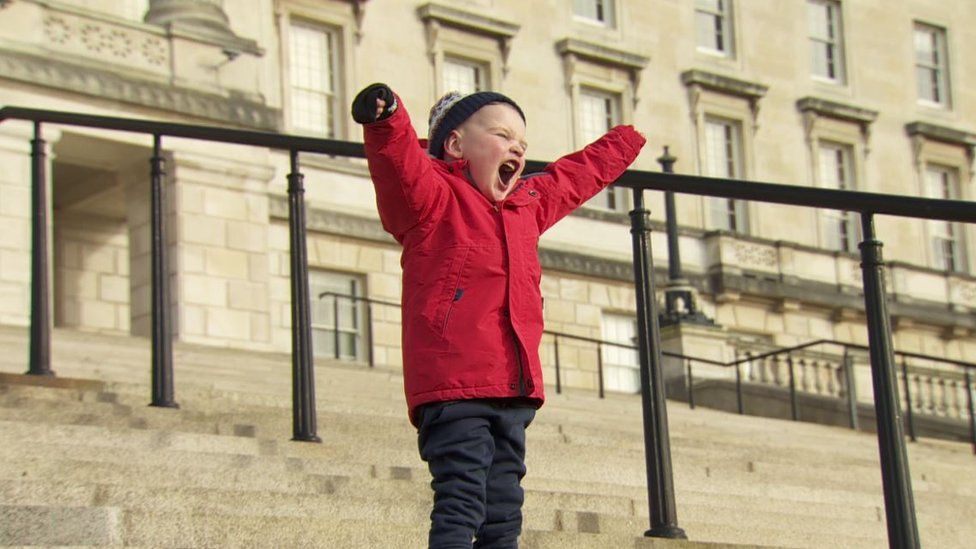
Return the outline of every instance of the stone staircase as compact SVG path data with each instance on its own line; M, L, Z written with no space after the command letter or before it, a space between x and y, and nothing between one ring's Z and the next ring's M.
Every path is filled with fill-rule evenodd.
M325 361L316 364L319 444L291 442L290 356L177 344L174 356L177 409L149 408L149 347L146 339L56 330L52 336L54 378L26 377L27 335L25 328L0 328L0 545L193 547L240 546L309 547L424 547L431 494L426 469L417 455L415 432L406 418L399 373ZM887 547L876 438L872 435L823 426L735 415L668 404L678 517L691 542L642 538L648 526L640 397L615 395L601 401L590 393L550 391L549 400L529 430L523 548L696 547ZM976 459L967 445L924 440L909 446L915 499L923 547L969 547L976 536Z

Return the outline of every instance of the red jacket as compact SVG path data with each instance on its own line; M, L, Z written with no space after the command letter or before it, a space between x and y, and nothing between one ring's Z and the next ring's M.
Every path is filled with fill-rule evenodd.
M388 119L364 125L365 146L382 225L403 247L402 333L404 385L411 421L418 406L426 403L465 399L522 397L540 407L544 401L543 380L538 351L543 331L542 298L540 288L541 271L537 251L539 235L620 176L637 156L646 140L630 126L618 126L580 152L572 153L547 166L541 173L524 176L505 200L494 206L465 176L466 161L444 162L430 157L411 126L409 117L398 97L399 107Z

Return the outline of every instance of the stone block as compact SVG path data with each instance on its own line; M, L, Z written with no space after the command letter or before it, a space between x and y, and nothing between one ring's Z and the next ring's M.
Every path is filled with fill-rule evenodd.
M388 274L381 274L373 272L369 272L367 276L367 280L371 297L388 301L399 301L402 289L400 276Z
M280 277L272 277L268 283L268 287L270 298L274 301L282 302L283 301L290 301L291 297L291 288L289 279Z
M116 249L113 247L84 244L81 249L81 258L82 268L87 271L92 271L102 273L114 274L116 267Z
M181 212L199 214L206 214L205 207L206 196L203 188L197 185L191 184L184 184L177 187L179 190L179 207Z
M375 322L373 328L373 344L393 347L397 347L401 346L401 336L402 330L400 324L387 322Z
M268 309L268 285L243 281L230 281L228 284L228 295L229 299L228 306L233 309L260 312L266 312Z
M206 309L203 307L185 304L179 308L182 315L182 320L179 331L182 334L205 335L206 331Z
M365 246L360 248L357 266L360 271L371 273L377 273L383 271L383 251L373 248Z
M222 247L226 245L227 239L227 233L226 222L221 219L192 214L185 214L180 217L180 232L185 242Z
M278 223L268 226L267 242L269 250L287 251L290 247L290 238L288 226L284 224L276 224Z
M121 546L123 523L121 510L117 508L99 507L69 507L1 505L0 510L0 545L45 546Z
M229 339L248 340L251 336L251 314L243 311L234 311L216 308L208 308L207 312L206 327L207 325L206 335L213 337Z
M0 216L21 219L29 219L31 215L31 201L30 190L25 181L25 185L6 184L0 183Z
M238 251L223 249L217 249L211 248L206 250L205 257L206 273L209 275L244 280L248 279L249 273L249 269L248 254Z
M383 268L384 272L391 274L401 275L402 269L400 262L401 258L401 252L398 250L385 250L383 253Z
M143 223L139 224L129 224L129 245L130 255L139 256L143 255L148 256L151 252L151 229L149 223Z
M602 319L602 311L600 307L594 305L584 304L575 304L575 319L576 323L586 326L600 326Z
M607 285L599 283L589 283L589 302L593 305L604 307L610 307L611 305L610 297Z
M116 328L120 331L128 333L130 329L130 313L128 305L121 304L115 306L116 314Z
M249 280L252 282L266 282L270 279L269 272L269 254L263 253L253 253L248 254L249 270Z
M582 303L588 302L588 290L586 281L575 279L565 278L560 280L560 289L559 294L560 298L570 301Z
M226 307L228 302L228 282L211 276L186 274L181 279L183 299L188 304L215 306L218 307Z
M180 247L178 251L179 263L179 268L181 272L185 274L194 273L205 273L205 248L193 245L185 245Z
M251 341L254 342L262 342L260 343L270 342L271 333L270 318L268 314L263 314L251 313Z
M267 241L266 230L264 226L251 223L231 221L227 223L227 244L229 248L237 250L256 252L261 252L267 249Z
M265 196L249 195L245 195L248 215L247 220L254 223L267 224L269 219L269 199Z
M244 194L231 190L211 188L204 189L204 197L203 208L206 215L228 219L237 220L247 220L249 216L248 205Z
M0 249L0 280L10 282L30 282L30 254L22 251L12 251Z
M0 248L11 250L25 251L29 251L31 247L31 226L29 220L9 217L0 217Z
M563 322L572 321L575 317L575 308L572 302L560 299L546 297L544 313L547 320L550 319L557 322Z
M123 303L127 304L129 300L129 283L127 278L119 276L103 274L98 277L98 296L101 300L114 303Z
M59 272L59 279L57 283L62 296L66 297L77 297L91 299L97 299L99 294L99 274L93 272L70 269L61 269Z
M104 302L84 300L79 302L79 312L78 325L84 327L90 328L111 329L117 329L117 313L114 306Z
M0 282L0 314L5 315L27 315L29 312L29 289L24 285L4 282Z

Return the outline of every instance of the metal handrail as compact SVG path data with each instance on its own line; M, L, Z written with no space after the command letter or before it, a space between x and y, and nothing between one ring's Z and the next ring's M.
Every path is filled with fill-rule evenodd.
M893 347L885 288L882 243L876 236L874 216L882 215L976 223L976 206L973 202L921 198L633 170L628 170L619 177L615 185L632 188L634 209L630 212L637 317L645 454L647 464L650 529L644 536L686 538L684 531L677 524L663 376L650 240L650 222L642 191L657 190L783 204L860 213L862 241L860 245L865 308L889 544L893 547L917 548L920 544L897 395ZM156 384L159 380L159 405L175 405L172 399L172 375L169 364L172 333L162 309L169 307L169 283L165 271L165 244L162 220L163 175L160 137L169 136L264 147L290 152L288 181L291 264L293 377L295 440L316 441L313 373L311 354L303 176L299 170L298 153L309 152L347 157L364 157L363 144L251 131L13 107L0 108L0 123L11 118L34 122L34 138L31 144L32 202L31 341L29 374L54 375L50 368L50 324L48 292L45 143L41 136L42 122L143 133L154 137L151 206L153 269L153 405L157 403ZM541 169L546 164L531 160L529 170Z

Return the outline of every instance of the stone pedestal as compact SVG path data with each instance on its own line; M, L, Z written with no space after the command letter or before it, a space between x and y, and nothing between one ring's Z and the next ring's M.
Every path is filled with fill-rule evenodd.
M734 353L728 341L727 330L722 326L693 323L675 323L661 327L661 343L663 352L679 354L723 363L731 359ZM663 372L668 398L687 399L688 382L686 360L664 355L663 360ZM734 379L734 370L695 362L692 364L693 378L697 380L712 378Z

